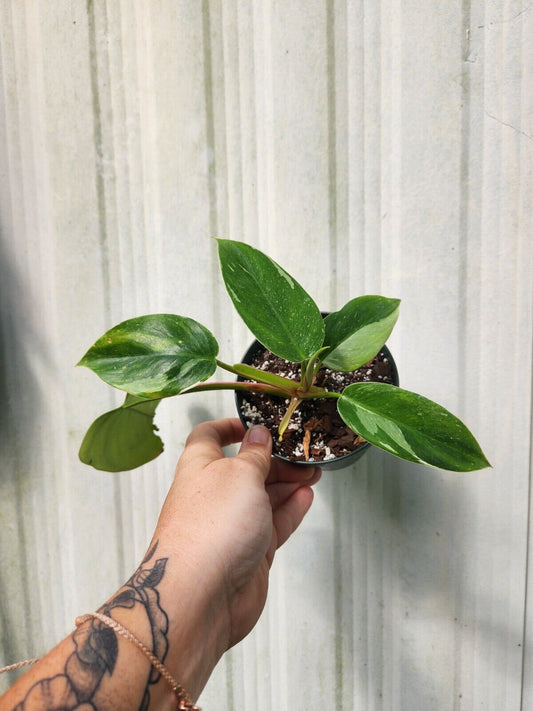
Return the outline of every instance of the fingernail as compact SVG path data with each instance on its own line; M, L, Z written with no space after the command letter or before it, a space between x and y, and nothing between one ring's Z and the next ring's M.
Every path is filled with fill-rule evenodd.
M256 425L249 429L247 433L246 438L247 443L251 443L263 445L263 446L268 444L270 438L270 434L267 428L261 425Z

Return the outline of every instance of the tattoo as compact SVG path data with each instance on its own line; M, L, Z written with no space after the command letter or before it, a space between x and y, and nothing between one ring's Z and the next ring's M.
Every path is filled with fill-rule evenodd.
M92 619L89 625L78 628L71 634L75 650L67 659L63 673L37 682L31 687L24 699L12 711L37 711L98 711L94 697L105 676L112 677L118 657L118 638L116 632L96 619ZM168 617L161 607L157 587L164 576L167 558L158 558L150 568L149 563L155 554L158 543L156 542L137 570L116 596L100 608L100 612L110 617L116 608L131 609L138 605L142 606L147 616L151 632L152 652L160 661L164 661L168 651ZM152 668L150 672L139 711L147 711L150 701L149 686L158 682L161 673Z

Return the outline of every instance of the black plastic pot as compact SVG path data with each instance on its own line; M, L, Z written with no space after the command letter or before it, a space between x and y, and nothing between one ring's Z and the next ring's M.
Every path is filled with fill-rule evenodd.
M371 446L369 442L366 442L353 451L336 458L323 461L319 461L291 460L274 452L274 456L279 459L303 467L319 467L324 470L337 470L351 465L364 454L368 451ZM250 365L255 355L265 349L263 345L255 339L242 358L241 362ZM380 350L388 360L391 366L394 385L399 386L399 377L397 368L391 353L387 347L383 346ZM242 413L243 400L246 398L247 392L238 390L235 393L236 406L239 418L245 427L248 427L247 422ZM246 379L238 376L237 381L245 381Z

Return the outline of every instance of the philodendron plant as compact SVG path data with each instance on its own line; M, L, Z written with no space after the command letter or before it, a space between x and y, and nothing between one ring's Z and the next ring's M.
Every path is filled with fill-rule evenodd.
M316 373L323 366L335 371L353 371L371 361L385 344L398 317L399 300L371 295L354 298L337 311L323 318L318 306L297 281L264 253L241 242L219 239L217 243L223 280L235 308L258 341L277 356L300 365L300 381L292 380L240 363L230 365L218 359L219 344L209 330L193 319L171 314L148 315L127 320L112 328L94 343L78 364L89 368L110 385L127 393L122 406L104 414L91 425L80 448L80 459L98 469L117 471L133 469L155 458L164 449L161 440L155 433L154 414L161 400L171 396L208 390L227 389L261 392L284 399L288 404L279 428L280 439L300 404L306 399L335 398L339 415L353 431L369 442L403 459L455 471L470 471L490 466L475 438L463 423L444 408L420 395L386 383L362 382L350 385L341 393L327 391L315 384ZM206 382L218 367L246 381Z

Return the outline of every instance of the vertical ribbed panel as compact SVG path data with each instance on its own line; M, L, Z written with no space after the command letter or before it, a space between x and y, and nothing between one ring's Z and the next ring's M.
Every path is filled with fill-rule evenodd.
M141 313L170 311L194 317L214 330L224 361L238 360L251 337L230 307L219 276L213 235L243 240L264 249L292 272L326 310L364 292L402 298L402 314L391 341L403 386L432 397L463 417L482 442L493 468L466 476L424 469L374 451L349 470L323 475L310 516L276 559L267 609L253 634L223 659L201 697L203 707L252 710L331 708L359 711L525 710L533 706L531 531L532 255L531 243L532 53L533 9L526 0L434 0L240 2L236 0L0 2L0 235L1 354L0 585L0 664L41 653L69 631L75 616L103 601L134 568L145 548L185 437L195 421L232 413L232 396L211 393L162 405L158 418L167 450L158 461L137 472L115 475L95 472L77 462L77 449L87 425L116 400L90 373L73 367L96 337L115 322Z

